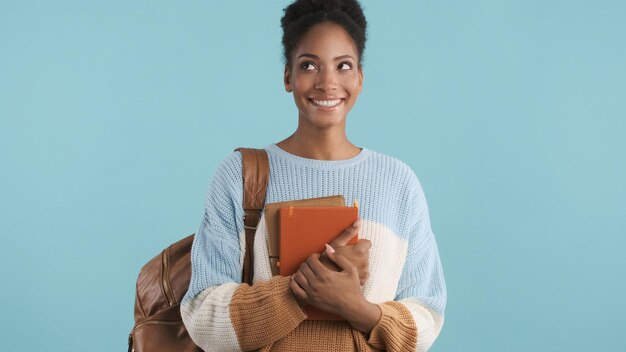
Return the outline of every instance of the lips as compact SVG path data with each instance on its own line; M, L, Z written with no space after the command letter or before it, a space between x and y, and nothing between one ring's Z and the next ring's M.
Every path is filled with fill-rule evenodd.
M310 98L309 101L314 105L319 108L326 109L330 109L334 108L338 106L343 102L343 98L329 99L316 99Z

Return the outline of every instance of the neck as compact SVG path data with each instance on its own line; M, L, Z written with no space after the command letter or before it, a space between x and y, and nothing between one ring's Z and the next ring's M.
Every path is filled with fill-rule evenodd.
M334 126L333 128L319 129L306 129L299 125L297 130L289 137L277 144L280 148L292 154L306 158L320 160L343 160L351 158L359 154L361 149L354 145L348 140L343 126Z

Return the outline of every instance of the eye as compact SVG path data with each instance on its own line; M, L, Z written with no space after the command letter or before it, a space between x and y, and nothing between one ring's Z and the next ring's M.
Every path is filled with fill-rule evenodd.
M316 66L311 62L304 62L300 64L300 68L303 70L308 71L315 70L316 68Z
M352 64L348 62L343 62L339 64L338 67L339 70L348 70L352 69Z

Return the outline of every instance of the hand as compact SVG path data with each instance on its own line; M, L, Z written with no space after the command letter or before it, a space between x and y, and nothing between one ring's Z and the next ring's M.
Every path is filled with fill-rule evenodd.
M350 227L346 228L340 235L331 242L331 246L337 254L341 255L350 261L357 269L359 278L359 282L362 287L368 277L369 259L369 251L371 247L371 242L362 238L356 245L348 245L349 240L358 234L361 228L361 220L359 219L353 223ZM299 305L302 309L308 305L308 297L305 291L294 280L295 276L293 274L290 286ZM323 252L319 260L326 268L336 272L342 270L329 257L327 253Z
M360 331L368 334L381 317L381 311L378 305L368 302L361 292L357 269L348 259L330 250L327 255L340 269L339 273L327 268L319 261L320 255L316 253L309 256L306 262L302 263L297 273L292 276L291 288L298 303L304 302L322 310L339 315L348 321L351 326Z
M320 261L320 256L317 252L308 257L306 261L302 263L298 271L293 276L292 289L298 301L306 301L307 304L328 312L340 315L355 302L360 300L363 296L362 295L357 271L355 266L350 263L346 258L336 254L329 253L330 260L335 259L335 262L341 271L336 271L326 268Z
M360 239L356 245L349 245L348 241L359 233L361 228L361 220L359 219L353 223L353 225L347 228L334 240L330 244L336 253L346 258L357 268L360 285L364 285L369 275L369 251L371 247L371 241L364 239ZM331 260L329 258L326 252L323 252L320 260L326 267L334 271L339 271L339 267Z

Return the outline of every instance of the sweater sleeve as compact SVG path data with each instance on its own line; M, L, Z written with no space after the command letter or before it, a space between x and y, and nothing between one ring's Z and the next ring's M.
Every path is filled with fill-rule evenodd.
M443 324L447 292L437 245L431 228L427 203L418 180L414 177L410 187L408 228L409 232L409 243L406 259L394 301L384 303L380 305L382 313L381 318L370 334L368 344L378 349L394 351L427 351L432 345L438 336Z
M205 351L236 351L260 348L282 338L298 326L306 317L294 298L289 285L289 278L276 277L266 281L257 282L251 286L241 283L241 277L245 244L245 233L243 227L242 193L243 183L242 177L241 154L236 152L223 161L218 169L209 188L203 218L193 244L191 253L192 275L189 288L181 304L181 316L192 340Z

